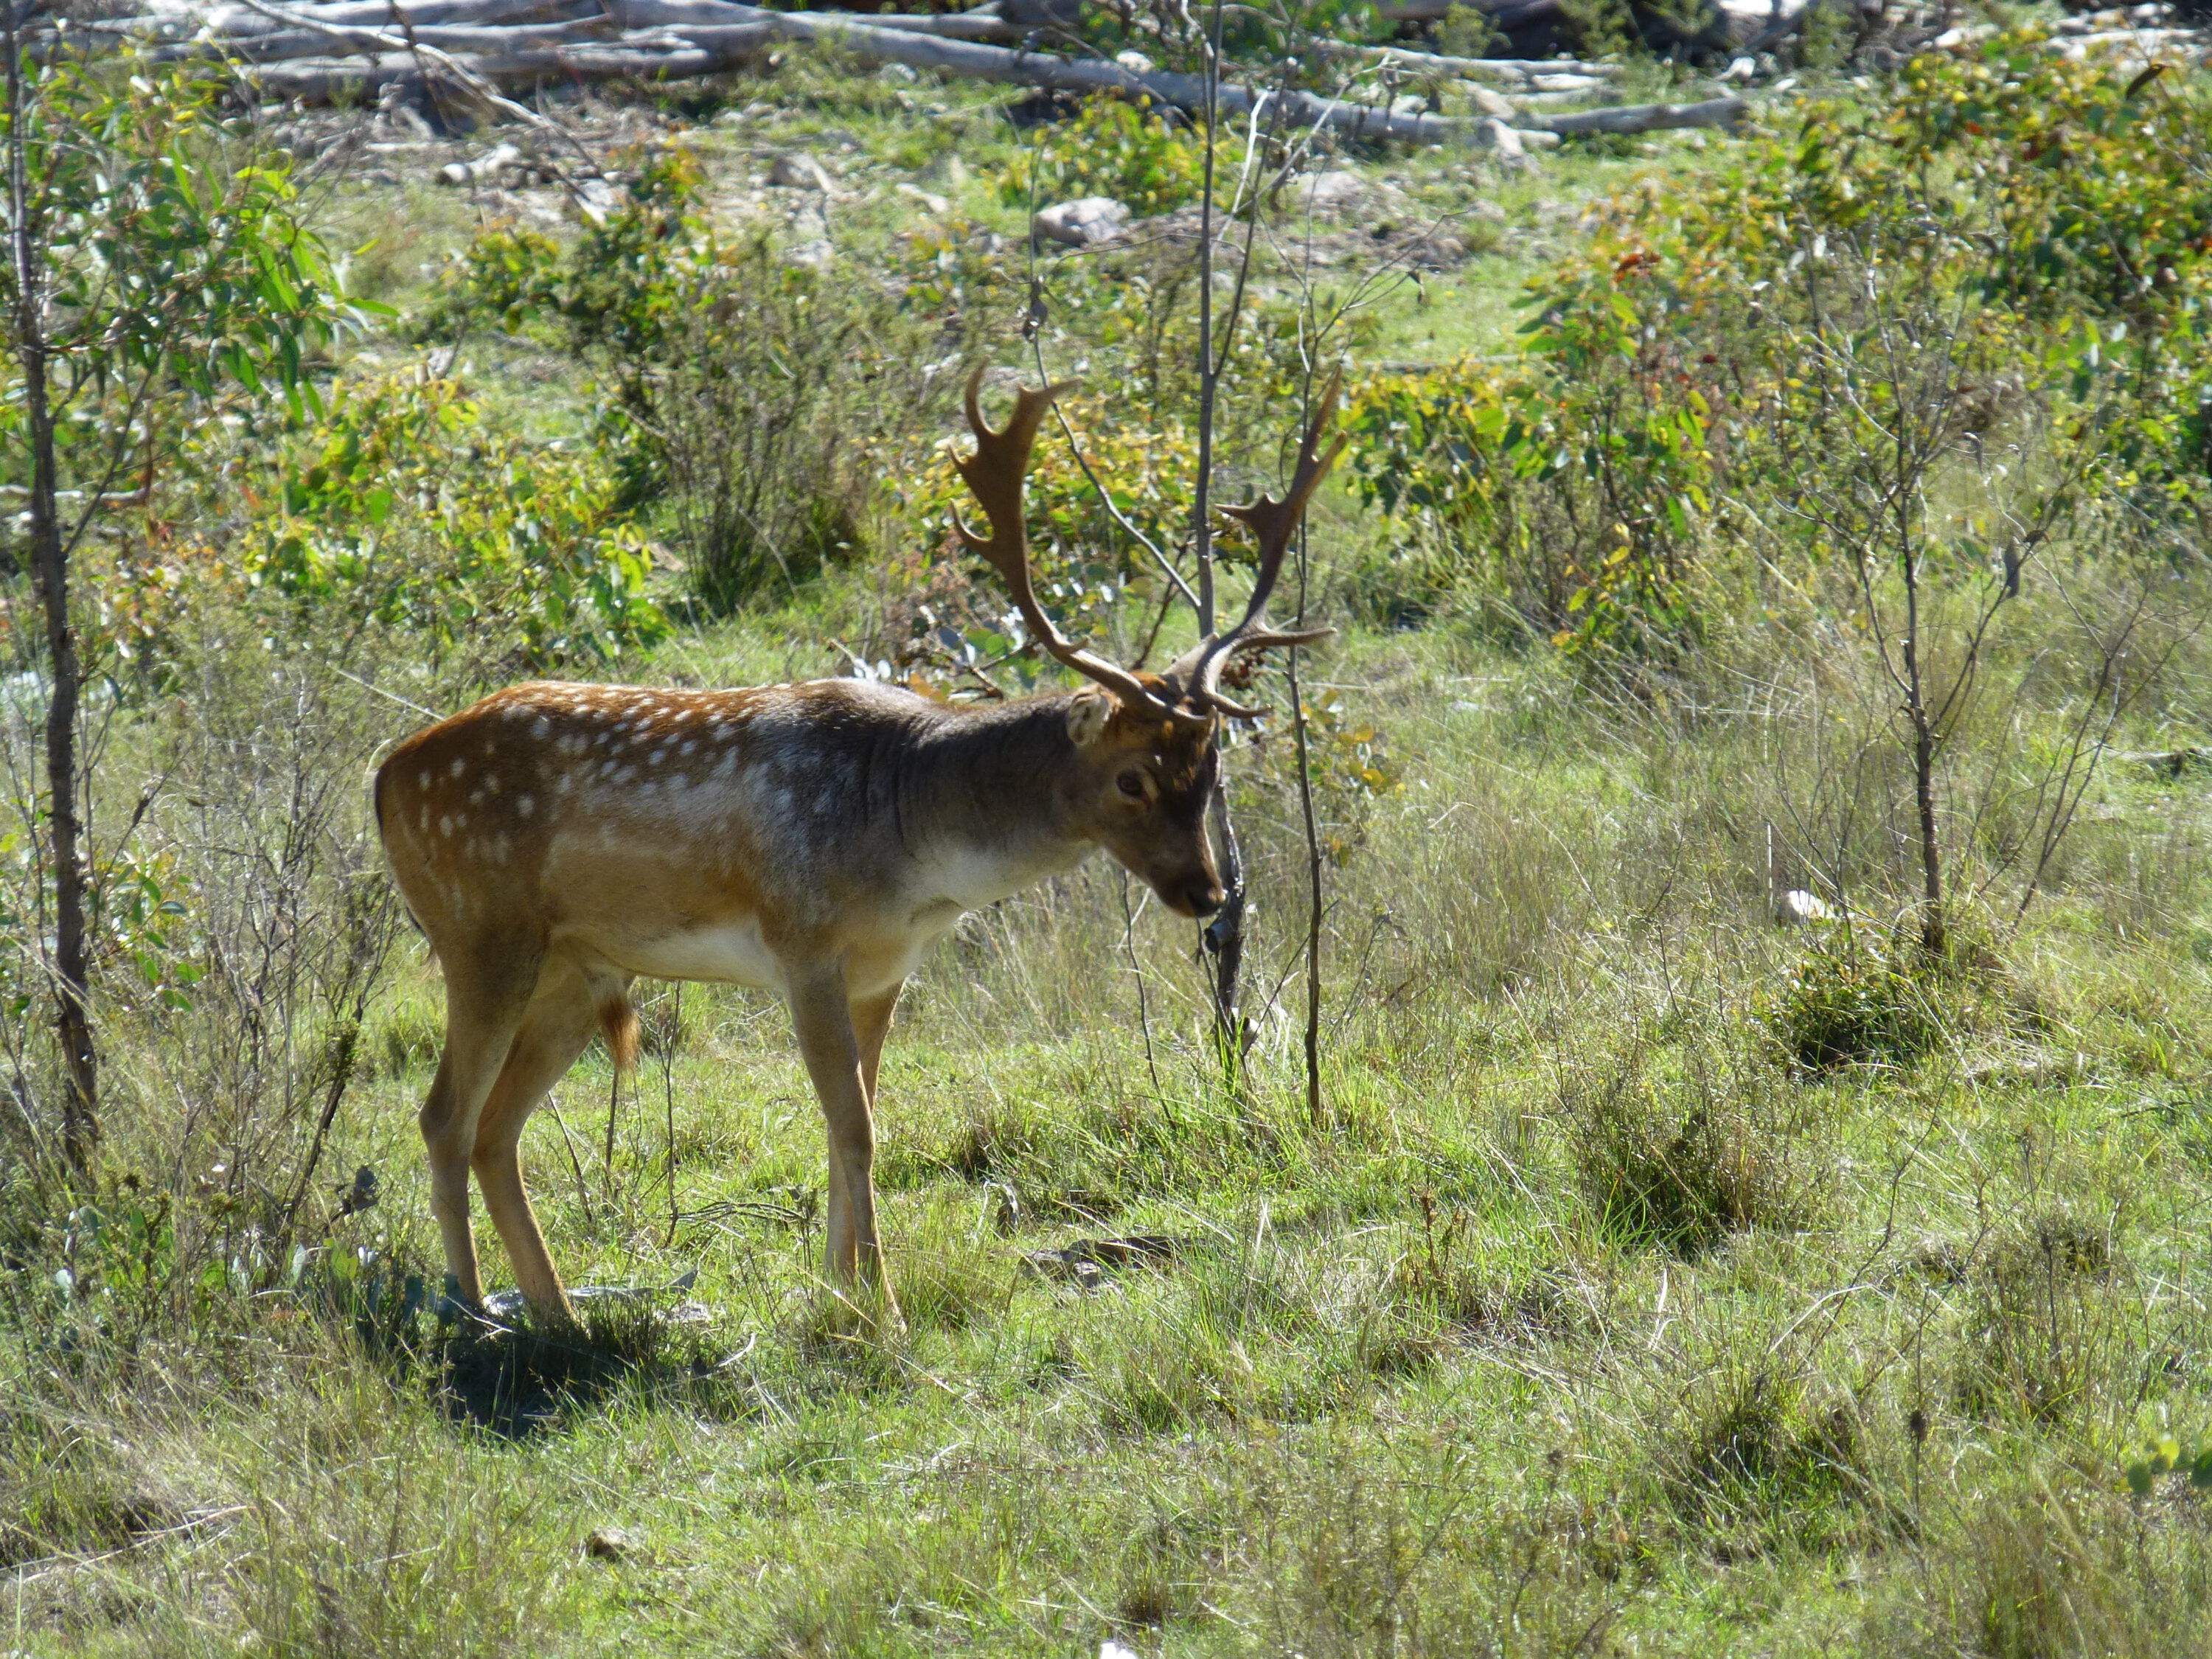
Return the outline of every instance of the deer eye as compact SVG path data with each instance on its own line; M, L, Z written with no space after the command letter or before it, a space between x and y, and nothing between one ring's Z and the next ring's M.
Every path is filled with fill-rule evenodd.
M1149 794L1144 774L1139 771L1130 771L1121 775L1117 781L1117 787L1123 796L1133 800L1144 800Z

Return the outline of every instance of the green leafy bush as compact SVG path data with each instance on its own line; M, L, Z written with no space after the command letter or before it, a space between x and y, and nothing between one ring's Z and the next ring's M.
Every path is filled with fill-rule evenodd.
M1000 198L1009 207L1043 206L1061 200L1104 195L1121 202L1139 218L1164 214L1197 198L1203 185L1204 148L1201 137L1171 114L1112 94L1090 98L1073 119L1039 131L1036 143L1000 176ZM1216 149L1217 179L1234 179L1242 152L1226 141Z
M1843 937L1811 949L1793 966L1779 994L1761 1006L1759 1018L1786 1054L1799 1066L1815 1073L1859 1063L1908 1064L1940 1044L1946 1029L1942 1002L1932 981L1900 966L1890 955L1871 942Z
M1786 1096L1732 1032L1694 1035L1677 1048L1656 1050L1639 1038L1591 1071L1569 1074L1562 1083L1560 1109L1585 1200L1603 1229L1626 1243L1654 1246L1687 1256L1715 1247L1732 1233L1755 1227L1790 1231L1802 1225L1815 1202L1824 1166L1807 1160L1815 1144L1804 1132L1807 1105Z
M624 204L587 231L566 254L538 234L496 224L480 234L451 266L417 331L447 337L478 317L511 332L544 325L599 373L595 436L618 484L610 505L657 520L681 547L695 593L713 611L727 611L767 586L800 580L873 541L878 478L899 473L914 433L957 381L929 364L930 318L906 311L885 286L792 260L763 234L726 240L700 212L704 172L687 149L672 146L645 156Z
M1897 415L1813 367L1874 350L1869 283L1881 287L1885 316L1926 325L1912 357L1944 365L1942 443L1972 448L2035 410L2062 449L2047 470L2177 520L2212 489L2212 356L2202 346L2212 308L2212 204L2200 182L2212 166L2212 93L2043 54L2031 30L1994 40L1978 60L1917 59L1890 102L1820 101L1803 107L1795 131L1751 143L1731 164L1699 181L1648 179L1605 209L1587 247L1528 285L1521 358L1370 380L1347 409L1359 489L1419 551L1393 575L1420 609L1453 593L1566 649L1665 660L1695 646L1778 572L1794 583L1854 555L1800 499Z
M640 534L615 512L616 482L603 464L581 449L528 442L486 427L481 409L459 382L419 373L354 383L333 396L327 415L288 447L259 538L243 562L249 582L418 635L443 653L461 646L528 667L608 658L662 636L667 623L646 592L648 555Z

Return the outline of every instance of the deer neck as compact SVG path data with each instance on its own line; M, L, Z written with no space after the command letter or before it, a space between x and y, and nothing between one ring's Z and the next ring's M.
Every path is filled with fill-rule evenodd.
M1079 862L1096 845L1080 826L1076 809L1082 765L1066 733L1070 697L1052 695L963 713L939 723L926 744L927 763L914 769L912 783L901 804L901 833L919 864L927 897L950 901L966 909L996 902Z

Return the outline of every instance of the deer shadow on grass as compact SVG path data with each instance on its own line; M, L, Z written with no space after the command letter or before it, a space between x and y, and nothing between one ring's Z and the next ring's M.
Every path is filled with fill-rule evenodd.
M471 1311L428 1291L423 1275L410 1272L349 1286L331 1310L351 1323L353 1335L368 1354L401 1378L422 1378L446 1417L515 1442L557 1430L624 1393L695 1385L723 1373L728 1358L708 1338L706 1310L696 1303L671 1301L686 1285L665 1291L579 1286L574 1322L535 1320L514 1292L492 1297L485 1311Z
M666 1310L643 1297L581 1302L574 1323L538 1322L523 1312L485 1319L466 1315L448 1323L432 1354L439 1401L449 1418L487 1430L503 1439L521 1440L553 1430L627 1391L673 1386L712 1377L725 1358L680 1310Z

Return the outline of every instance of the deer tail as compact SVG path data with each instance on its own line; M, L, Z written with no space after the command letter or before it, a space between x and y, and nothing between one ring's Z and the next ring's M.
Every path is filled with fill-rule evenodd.
M619 1073L635 1068L639 1048L640 1026L638 1018L624 989L617 989L600 1002L598 1012L602 1035Z

